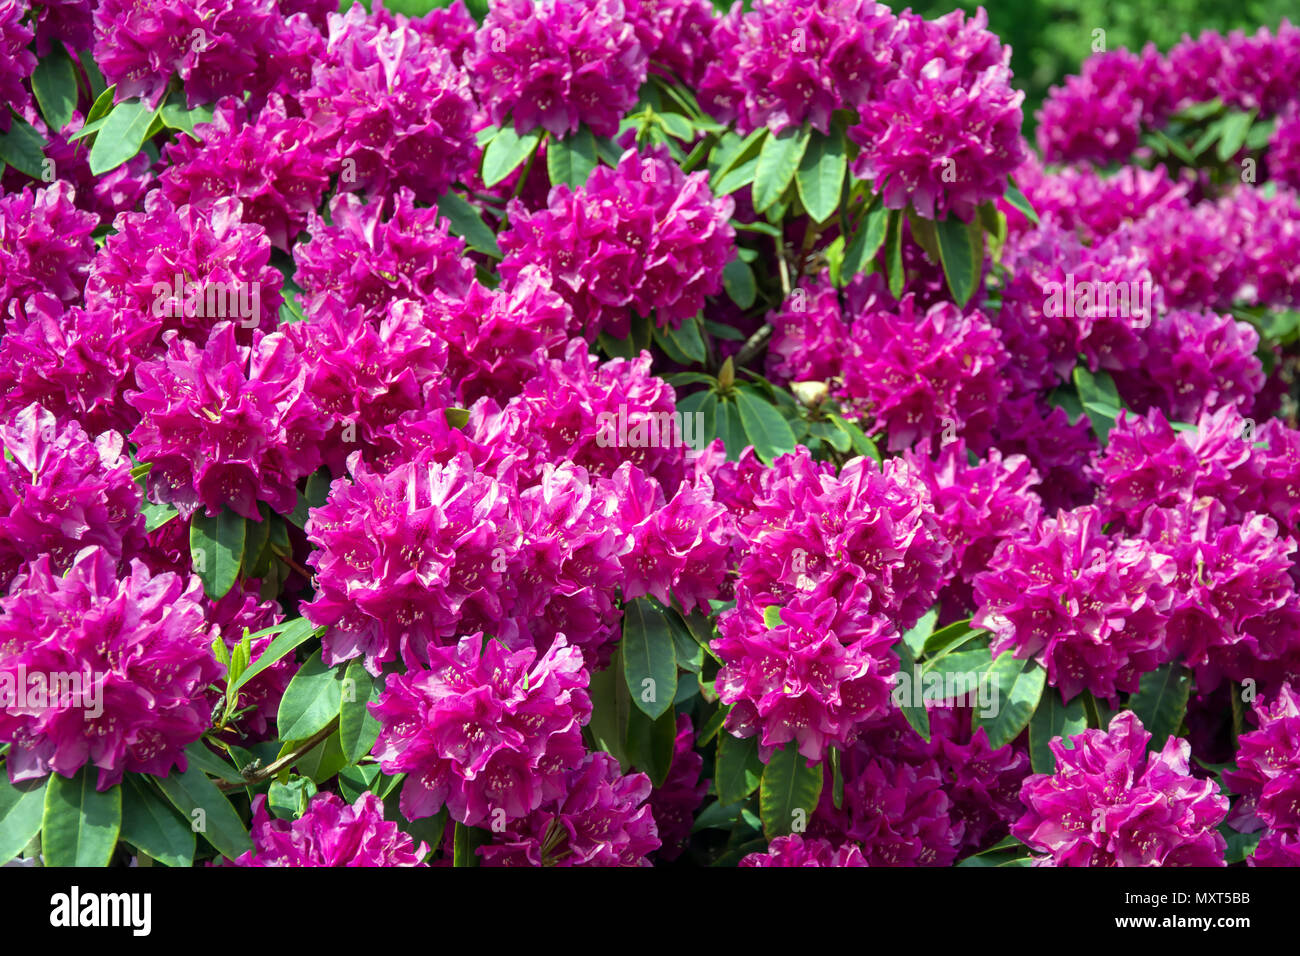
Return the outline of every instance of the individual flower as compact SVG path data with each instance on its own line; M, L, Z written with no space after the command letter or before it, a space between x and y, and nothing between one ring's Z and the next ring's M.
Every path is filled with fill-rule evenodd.
M638 39L649 59L649 72L670 79L679 79L692 88L698 87L702 76L715 54L712 35L716 24L714 5L707 0L628 0L626 7L634 25Z
M649 866L648 855L661 847L649 799L652 784L644 773L621 775L617 759L601 751L588 754L579 767L567 773L562 785L562 794L520 820L512 822L477 852L486 866Z
M33 38L33 32L24 21L29 9L27 0L0 0L0 104L10 105L21 114L32 105L32 97L23 84L36 67L36 58L27 47ZM11 111L7 108L0 111L0 132L9 132Z
M367 203L347 192L331 200L329 220L313 215L308 224L311 240L295 245L296 279L306 291L306 311L312 315L328 297L345 309L360 305L367 317L380 317L392 300L407 299L423 302L439 290L455 297L468 294L474 277L474 266L464 256L463 241L450 235L448 220L439 217L436 208L416 208L414 192L402 187L391 200L376 198Z
M797 833L775 838L764 853L751 853L741 859L737 866L746 867L864 867L868 866L860 848L851 843L836 846L826 839L805 838Z
M721 292L723 269L733 255L734 230L729 222L735 202L729 197L716 198L709 190L706 172L683 174L663 147L641 153L628 149L615 168L598 167L576 191L563 183L551 189L547 208L531 213L516 200L509 207L510 226L499 238L506 257L501 264L502 277L513 280L527 265L542 265L552 273L554 289L573 307L574 321L571 330L593 340L602 332L621 339L629 334L631 316L653 317L660 328L676 328L702 310L706 296Z
M922 218L935 219L951 214L970 221L980 203L1002 197L1008 177L1028 154L1021 134L1023 92L1011 88L1010 53L987 28L987 16L981 7L968 21L960 9L932 22L906 12L900 16L900 36L894 40L898 69L860 111L860 121L847 129L848 138L862 148L852 167L855 176L870 181L888 209L912 208Z
M232 323L218 323L202 349L172 332L165 335L167 354L137 367L139 391L128 393L128 400L142 418L130 436L141 462L152 464L148 479L150 500L175 505L186 517L202 506L210 517L227 508L253 521L261 521L257 502L266 502L277 513L289 514L297 504L296 482L320 467L319 442L327 428L306 389L307 366L284 333L255 334L252 346L238 345Z
M36 51L41 58L61 44L68 51L74 54L83 50L89 50L92 44L93 14L94 4L89 0L33 0L31 21L36 37Z
M1027 811L1012 827L1012 834L1045 856L1039 862L1055 866L1223 866L1226 843L1216 828L1227 815L1228 799L1217 792L1214 781L1193 777L1189 768L1190 744L1171 735L1159 753L1147 753L1151 735L1130 710L1115 715L1107 730L1087 729L1067 740L1057 737L1049 743L1057 765L1055 773L1028 776L1020 792Z
M139 513L141 493L130 474L132 465L120 433L109 431L92 440L76 422L59 423L51 412L34 403L0 422L0 444L5 452L0 464L0 594L26 563L44 555L55 572L65 571L83 548L95 545L116 562L143 544L143 520Z
M301 611L315 626L328 628L321 642L327 666L361 656L369 672L378 677L384 664L408 653L422 660L427 648L476 626L502 637L498 630L513 597L508 569L519 547L518 504L512 485L503 485L476 467L469 453L460 453L443 463L432 447L387 472L379 473L358 462L351 479L336 479L324 506L311 510L306 532L315 549L308 560L315 570L316 595Z
M338 186L345 192L362 189L377 197L407 186L421 202L434 202L455 182L472 170L477 154L474 141L476 109L466 72L453 63L449 54L415 30L404 16L370 17L363 7L353 6L344 14L330 14L327 42L314 67L312 87L298 96L305 118L316 128L312 143L339 173Z
M151 109L160 103L174 77L181 81L190 108L226 95L239 95L248 90L262 62L274 48L275 26L281 17L274 0L191 0L144 7L129 0L100 0L94 15L94 58L109 85L116 85L116 101L139 96Z
M243 222L263 226L272 245L286 251L318 207L329 182L325 158L310 142L313 126L307 120L287 114L283 99L274 93L252 122L244 102L230 97L219 102L210 123L197 125L195 134L200 140L180 135L165 148L168 165L159 178L163 193L177 207L233 196L241 201Z
M586 125L596 136L615 136L620 119L636 104L638 92L647 75L647 52L638 40L633 15L621 0L498 0L491 5L477 35L475 52L466 56L466 67L473 78L475 92L495 125L503 125L509 120L518 134L540 127L561 138Z
M471 826L490 823L496 833L504 823L524 818L547 802L565 796L564 772L581 764L586 753L580 728L590 719L592 705L585 689L589 680L580 652L559 636L543 656L530 646L511 653L497 640L475 633L453 647L429 646L427 669L410 657L407 672L389 677L384 693L371 710L382 726L374 752L386 774L408 774L401 796L402 814L412 820L435 815L445 804L453 820Z
M462 0L454 0L445 7L436 7L421 17L410 19L410 26L439 48L445 50L457 66L464 66L465 60L474 50L478 24ZM388 13L378 8L372 11L372 16L380 17Z
M94 260L85 293L85 308L112 310L123 324L159 322L161 331L176 330L195 344L206 342L212 329L223 320L237 321L242 342L248 341L254 328L269 332L278 325L283 274L270 263L271 247L263 227L243 222L240 200L228 196L209 203L174 207L159 189L148 194L144 211L124 214L116 221L116 229Z
M788 381L828 381L842 372L845 357L850 351L849 330L851 316L845 316L838 294L827 273L814 278L804 277L790 295L767 319L773 330L767 353L767 371L769 376Z
M978 609L971 626L988 630L994 635L990 650L996 656L1011 649L1018 658L1032 658L1047 669L1048 684L1059 688L1067 702L1085 689L1103 698L1116 699L1118 690L1136 692L1140 675L1157 668L1163 659L1163 624L1176 571L1175 562L1141 539L1111 538L1101 531L1102 517L1098 508L1087 506L1040 520L1030 531L1000 543L986 571L975 576L974 589Z
M26 189L0 197L0 303L13 299L24 300L36 293L50 293L66 303L75 302L81 295L96 248L91 233L98 223L98 217L75 207L76 191L70 183L60 180L40 189Z
M485 395L505 401L521 390L526 382L535 377L546 360L562 358L568 341L567 331L572 322L572 310L554 288L550 274L540 267L524 266L511 282L492 291L474 281L462 297L437 294L429 315L429 324L448 347L447 375L460 405L466 408Z
M383 444L389 430L405 412L440 415L444 407L454 404L447 375L448 346L434 333L425 307L406 299L382 302L379 320L368 319L359 305L344 309L335 299L326 299L309 320L288 325L284 332L306 367L305 390L318 410L329 417L326 437L321 447L322 457L334 475L344 475L348 456L359 450L369 459Z
M718 21L713 33L714 57L703 70L698 89L702 106L722 122L733 122L743 135L766 125L774 134L807 122L823 133L828 132L833 111L855 108L872 101L893 71L893 45L897 43L898 21L886 6L870 0L765 0L747 11L736 5Z
M1006 396L1010 384L999 374L1009 360L997 330L978 312L964 313L952 303L938 303L921 313L912 294L907 294L894 310L868 310L853 321L845 364L843 395L871 419L870 434L885 433L890 451L950 440L960 435L976 451L987 447L998 403Z
M166 776L173 767L186 768L185 747L199 739L209 726L208 703L203 690L220 675L201 601L202 589L197 576L185 580L172 573L151 576L140 561L133 561L126 577L118 577L118 560L100 546L83 548L65 574L57 572L48 556L40 556L13 582L8 596L0 600L0 685L15 694L0 711L0 739L12 744L6 762L14 783L55 773L70 778L87 763L99 769L97 789L103 792L120 782L125 772Z
M323 792L314 794L303 815L294 820L272 818L267 812L267 797L260 793L254 798L252 836L254 848L230 862L236 867L378 867L389 866L408 867L423 866L422 859L430 853L427 844L414 845L411 837L399 829L396 823L385 820L383 802L372 793L363 793L351 806L334 794Z

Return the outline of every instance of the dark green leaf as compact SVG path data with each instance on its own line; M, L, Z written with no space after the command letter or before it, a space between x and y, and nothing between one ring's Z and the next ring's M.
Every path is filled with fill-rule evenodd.
M724 269L723 274L724 289L733 302L741 309L748 309L754 304L757 294L757 287L753 272L750 266L738 258L731 260Z
M761 147L761 142L768 134L767 127L760 127L743 138L731 133L724 135L720 140L714 156L713 170L710 180L711 188L716 195L722 195L720 188L725 177L739 166L748 161L756 159Z
M541 140L543 131L538 127L523 136L519 136L512 126L506 126L487 144L483 154L482 178L485 186L491 187L504 180L529 158L537 148Z
M985 728L991 748L998 749L1014 741L1030 722L1042 696L1047 672L1035 662L1017 661L1020 669L1007 691L998 693L991 701L990 714L977 705L974 712L975 726ZM997 669L1009 652L993 663ZM982 706L984 696L981 690L980 701Z
M715 766L715 787L720 801L726 804L736 803L744 800L759 787L764 768L759 758L757 737L737 738L724 729L718 735Z
M1015 184L1013 180L1009 180L1007 189L1004 194L1004 198L1008 204L1020 211L1028 220L1036 225L1041 221L1029 201Z
M202 507L192 515L190 527L190 551L194 571L202 581L206 595L212 599L219 599L229 592L237 579L242 560L246 533L245 518L226 507L216 517L209 517Z
M805 127L788 129L778 136L770 136L765 139L759 153L752 193L754 211L760 214L780 200L793 179L808 145L810 136L809 128Z
M834 214L839 204L847 163L843 131L837 126L831 128L829 135L813 131L796 172L796 180L799 197L809 215L818 223L825 222Z
M276 637L257 659L236 680L232 690L237 691L256 675L282 658L313 636L315 629L305 618L297 618L284 624Z
M123 783L122 802L121 838L154 859L170 867L192 867L196 843L195 835L188 821L181 817L171 805L155 793L142 775L128 774Z
M916 657L923 653L927 640L933 632L938 616L939 609L937 605L927 611L916 624L903 635L903 641Z
M1049 688L1044 693L1029 725L1029 740L1032 769L1037 773L1051 774L1055 772L1055 758L1049 746L1052 739L1059 737L1067 739L1083 731L1088 726L1082 700L1079 696L1074 697L1068 705L1064 703L1059 689Z
M1122 406L1117 389L1110 375L1104 371L1093 374L1084 364L1078 364L1073 371L1073 378L1082 407L1089 418L1095 433L1103 446L1107 443L1109 433Z
M328 668L322 661L321 652L317 651L301 666L285 690L279 705L277 724L281 740L304 740L322 729L339 714L342 698L342 682L344 671L343 667Z
M639 598L625 608L622 647L625 677L634 705L654 720L671 708L677 685L677 667L673 637L663 609L649 598Z
M58 774L50 774L45 790L44 811L41 828L41 848L45 866L54 867L106 867L110 861L118 840L122 821L122 792L119 784L102 793L95 789L99 771L93 764L86 764L70 779Z
M942 265L950 289L956 302L964 307L968 302L980 278L982 247L975 240L969 225L951 215L934 223Z
M325 784L349 763L343 751L339 732L337 730L297 760L295 765L299 772L318 784Z
M889 216L886 244L887 273L889 289L894 298L901 298L905 277L902 260L902 226L903 218L900 212L891 212Z
M899 659L899 668L892 695L894 702L910 725L928 743L930 739L930 727L927 709L924 705L923 689L920 670L916 666L915 658L911 649L906 642L900 640L893 648Z
M1191 686L1190 678L1186 670L1178 664L1168 664L1141 676L1138 692L1130 698L1128 705L1152 736L1147 748L1159 751L1170 736L1178 733L1185 717Z
M202 741L197 741L186 747L186 755L188 763L196 766L208 773L228 782L239 783L244 779L237 768L223 760L211 751Z
M736 460L747 444L745 433L735 400L719 400L716 409L716 437L723 439L728 460Z
M741 423L748 443L754 445L755 453L764 463L769 464L782 455L794 451L796 444L794 436L789 424L772 405L750 386L737 386L735 400Z
M43 150L47 142L34 127L16 114L11 114L9 131L0 135L0 159L7 165L36 180L43 180L45 171Z
M354 763L370 752L378 737L381 727L379 722L370 712L366 704L377 703L379 699L380 689L365 669L360 658L350 661L346 669L343 685L343 697L340 713L340 736L343 752L349 763Z
M627 746L628 756L633 766L647 774L656 788L662 785L666 779L672 763L676 731L676 715L670 707L655 720L635 708L630 714L627 732Z
M889 212L882 203L874 203L867 211L862 223L846 248L841 266L841 279L845 284L855 275L866 271L885 242L887 229L890 220Z
M623 672L621 648L616 648L608 666L592 674L588 690L592 703L592 715L588 727L596 747L614 756L625 771L630 765L630 759L627 753L626 744L630 713L633 707Z
M1225 162L1232 158L1243 146L1256 115L1256 109L1245 113L1236 111L1228 113L1222 121L1221 132L1216 149L1216 155L1220 162Z
M479 211L466 200L454 192L449 192L438 200L437 208L440 215L448 220L451 232L465 240L468 247L498 259L502 257L502 252L491 229L486 226L481 217Z
M189 821L191 831L201 834L215 849L231 860L253 848L245 827L229 801L197 765L191 765L183 775L174 769L166 778L156 778L159 787L184 818Z
M100 175L115 168L131 159L139 153L161 108L151 108L137 99L119 102L108 115L108 119L98 131L89 155L89 165L93 174Z
M0 766L0 866L18 856L40 831L44 809L45 793L48 778L37 781L29 781L16 786L11 783L6 769Z
M955 650L980 633L972 629L970 625L970 617L959 621L949 624L928 636L923 647L923 652L930 662L936 661L948 653Z
M583 124L578 131L562 139L551 138L547 144L547 164L550 181L553 186L564 183L575 189L583 186L598 162L595 138L589 129Z
M803 832L818 803L823 783L823 770L820 764L809 767L806 759L799 753L796 742L792 741L772 755L762 774L760 794L760 815L765 836L770 840L778 836Z
M31 76L31 85L42 114L51 130L61 130L70 123L77 103L77 79L72 61L62 49L57 47L39 60Z

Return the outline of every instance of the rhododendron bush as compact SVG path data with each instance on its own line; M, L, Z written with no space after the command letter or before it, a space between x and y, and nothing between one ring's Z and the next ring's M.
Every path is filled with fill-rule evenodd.
M0 862L50 866L1267 866L1300 864L1300 433L1296 428L1300 268L1300 29L1284 21L1249 35L1208 33L1165 50L1099 52L1048 96L1030 135L1006 46L979 10L931 19L866 0L501 0L410 15L327 0L0 0Z

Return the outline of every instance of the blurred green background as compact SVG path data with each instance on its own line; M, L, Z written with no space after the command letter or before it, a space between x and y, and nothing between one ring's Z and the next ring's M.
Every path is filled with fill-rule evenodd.
M1136 51L1150 41L1165 51L1186 34L1195 36L1208 29L1224 32L1239 28L1251 33L1261 26L1276 27L1283 16L1300 17L1300 3L1294 0L1119 0L985 0L991 29L1014 48L1012 62L1017 87L1026 91L1025 111L1027 127L1033 129L1035 113L1050 87L1078 70L1081 63L1092 51L1094 29L1104 29L1106 50L1124 47ZM958 8L970 13L982 4L977 1L922 0L909 4L890 2L896 10L908 5L916 12L930 19ZM451 0L383 0L386 8L418 17L435 6L446 6ZM471 12L481 18L489 0L466 0ZM733 0L713 0L718 9L729 9ZM341 10L351 6L354 0L341 0Z

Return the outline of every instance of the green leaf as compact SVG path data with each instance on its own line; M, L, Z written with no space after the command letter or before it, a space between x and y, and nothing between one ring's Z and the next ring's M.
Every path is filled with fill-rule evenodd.
M237 691L259 673L279 660L313 636L316 630L305 618L297 618L283 625L279 633L266 649L239 677L233 685L232 692Z
M1221 132L1216 149L1216 156L1220 162L1227 162L1241 149L1257 114L1257 109L1246 113L1236 111L1228 113L1221 122Z
M503 254L492 231L483 221L477 209L466 200L454 192L448 192L436 202L439 215L448 220L450 231L464 240L469 248L499 259Z
M696 747L702 747L708 744L720 731L730 710L729 705L721 705L702 725L696 737Z
M888 283L891 294L897 299L901 297L905 279L902 257L902 226L903 218L900 212L890 212L888 219L888 224L886 244L886 259Z
M735 400L742 427L749 443L753 445L757 456L767 465L783 454L793 452L796 446L794 435L787 420L751 386L741 385L736 388Z
M1178 733L1185 717L1191 686L1189 675L1183 667L1177 664L1166 664L1156 670L1143 675L1140 680L1138 692L1129 699L1128 708L1134 712L1152 736L1147 748L1160 751L1169 737Z
M901 640L892 647L899 659L899 668L892 693L892 699L912 728L928 743L930 739L930 727L927 709L924 704L923 687L920 683L921 674L916 665L915 656L906 641Z
M190 552L194 570L202 582L207 596L214 600L223 597L235 583L241 566L246 534L245 518L226 507L216 517L209 517L202 507L192 515L190 527Z
M833 412L828 412L826 417L849 437L851 446L855 453L861 456L870 458L879 465L882 461L880 453L874 441L867 436L856 423L844 419L839 415Z
M43 151L47 142L34 127L16 113L10 116L10 130L6 133L0 134L0 158L5 164L34 179L41 181L44 177L44 158Z
M245 827L227 798L197 765L191 765L183 774L173 770L167 777L155 778L158 785L171 803L189 823L191 831L199 833L219 852L228 858L233 859L253 848Z
M1049 746L1051 740L1059 737L1068 739L1086 729L1087 723L1082 698L1078 696L1074 697L1069 704L1064 703L1060 691L1054 688L1045 691L1029 725L1029 740L1032 769L1037 773L1051 774L1055 772L1055 758Z
M1108 440L1108 436L1123 405L1113 380L1107 372L1103 371L1093 374L1084 364L1078 364L1073 371L1073 378L1082 407L1087 414L1095 433L1104 447Z
M903 635L903 641L916 657L922 654L928 637L932 634L937 620L939 609L937 605L927 611L914 626Z
M796 182L799 197L809 215L818 223L824 222L832 216L838 207L847 166L846 152L843 131L837 126L833 126L828 136L817 131L812 132L809 141L796 171Z
M716 338L733 341L744 341L745 335L736 328L711 320L705 320L704 323L705 330L711 335Z
M721 138L715 151L714 166L710 179L710 186L715 195L724 195L720 188L725 178L735 169L748 161L756 159L761 147L761 143L768 134L768 129L764 126L754 130L743 139L730 132Z
M758 164L758 158L754 157L737 166L720 179L717 187L713 191L716 197L725 196L753 183Z
M1226 844L1225 855L1225 861L1228 865L1245 861L1253 855L1266 831L1262 829L1250 834L1239 833L1224 824L1218 828L1220 833L1224 836Z
M802 833L819 800L823 782L823 770L820 764L809 767L806 760L798 751L797 742L791 741L772 755L762 774L760 793L760 813L764 834L769 840L796 832Z
M308 477L305 490L299 493L295 506L294 511L287 516L288 520L304 531L310 516L310 509L322 507L327 500L331 484L328 469L322 468Z
M30 781L16 786L11 783L7 771L0 766L0 866L18 856L39 832L41 828L48 777L37 781Z
M841 281L846 284L854 275L867 271L885 240L890 219L889 212L882 203L875 203L868 209L862 222L845 251L841 269Z
M177 814L175 809L148 786L140 774L127 774L122 787L122 803L121 838L149 856L170 867L192 867L196 844L195 835L188 822Z
M85 764L71 779L55 773L50 775L45 789L44 810L41 828L41 847L45 865L53 867L105 867L110 862L119 837L122 821L122 792L119 784L102 793L97 791L95 785L99 771L93 764Z
M298 759L295 765L299 772L316 783L322 784L331 779L349 763L343 751L339 732L337 730Z
M1041 221L1029 201L1013 182L1015 181L1009 179L1007 188L1003 197L1009 205L1018 210L1031 222L1037 224Z
M656 335L667 339L683 355L690 361L702 364L707 360L707 353L705 343L701 334L699 322L694 317L682 323L679 328L675 329L670 328L661 330L656 326L655 331Z
M31 85L42 114L51 130L61 130L70 123L77 103L77 79L73 63L64 50L56 48L39 60L31 76Z
M662 786L668 775L673 757L676 732L676 715L670 706L658 719L652 719L639 710L634 709L630 714L627 732L627 749L629 758L633 766L647 774L655 787Z
M503 127L484 149L482 177L485 186L490 187L504 180L530 157L539 145L543 131L538 127L523 136L518 136L512 125Z
M1029 725L1042 696L1047 672L1036 662L1015 661L1019 669L1008 690L1000 693L992 699L992 713L986 715L979 706L974 709L975 725L985 727L989 740L989 746L993 749L998 749L1012 742ZM994 669L998 669L1011 652L1007 652L994 661ZM1004 668L1009 671L1013 665L1008 663Z
M200 106L193 109L187 108L183 94L176 92L171 95L161 108L157 118L164 127L184 132L197 141L203 141L195 132L196 126L211 123L213 119L213 109L209 106Z
M329 668L322 661L321 652L317 651L301 666L285 690L280 702L277 718L280 740L302 740L310 737L325 727L339 713L342 700L342 682L344 671L343 667Z
M725 804L720 801L714 801L707 806L695 819L692 826L692 833L711 828L730 830L734 825L742 807L742 803Z
M719 732L716 752L714 785L720 801L726 805L742 801L759 788L764 768L758 754L758 740L756 736L741 739L724 730Z
M664 610L648 598L639 598L625 608L622 645L625 679L634 705L645 714L655 720L671 708L677 685L677 667L673 637Z
M730 261L724 269L723 274L724 289L733 302L742 310L750 308L754 304L757 294L757 286L751 266L737 258Z
M953 215L934 223L941 261L947 282L955 300L960 305L965 306L970 299L980 278L983 248L975 239L970 225L962 222Z
M361 658L349 662L346 669L343 687L344 695L341 705L339 734L343 751L348 763L354 763L370 752L378 738L381 728L379 721L371 714L366 704L378 703L381 690L365 669Z
M563 139L551 138L547 144L547 164L550 181L553 186L564 183L575 189L583 186L598 162L595 138L586 126L582 125L578 130Z
M735 401L719 399L716 409L716 437L722 438L727 454L727 460L736 460L747 444L744 428Z
M780 199L793 179L809 143L810 133L808 126L795 129L788 129L778 136L770 136L764 141L759 153L752 192L754 211L761 214Z
M928 636L923 647L923 653L931 663L940 660L944 656L962 646L969 641L979 636L982 632L972 629L969 618L949 624Z
M670 135L684 142L689 142L694 139L695 131L691 122L687 117L677 113L665 112L655 112L655 119Z
M592 715L588 728L596 748L605 751L616 758L625 771L631 762L627 752L626 743L632 703L623 672L621 647L617 647L607 667L591 675L588 691L592 704Z
M115 84L101 91L95 99L86 117L86 123L88 124L108 115L113 109L116 91Z
M365 793L372 792L375 781L380 775L379 765L373 764L367 764L360 766L349 766L340 771L338 781L340 789L347 802L353 803Z
M225 781L237 783L242 782L244 778L237 768L226 762L216 755L201 741L197 741L186 747L186 755L188 763L197 766L205 772Z
M89 164L93 175L100 175L117 167L131 159L139 153L150 129L161 108L151 108L137 99L132 99L117 104L108 115L108 119L98 131L89 155Z

